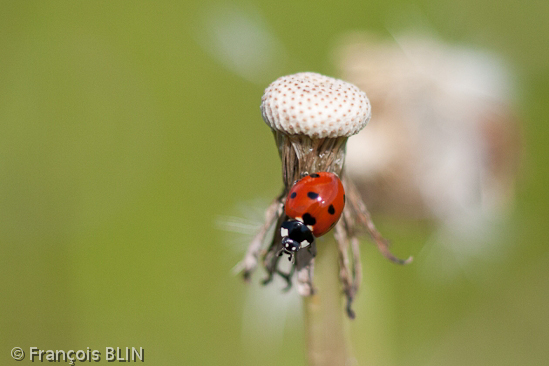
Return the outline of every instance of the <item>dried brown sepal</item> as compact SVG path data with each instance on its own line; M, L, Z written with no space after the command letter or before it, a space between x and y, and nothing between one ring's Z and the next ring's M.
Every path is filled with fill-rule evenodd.
M397 264L408 264L414 259L411 256L406 259L400 259L393 255L389 249L389 242L377 231L370 214L357 189L350 179L344 176L342 181L347 195L347 201L344 213L344 219L348 223L349 231L353 233L357 230L362 231L365 229L375 243L382 255L391 261ZM349 211L347 215L345 215L345 211Z
M266 239L266 235L271 227L279 218L282 214L283 210L283 204L280 197L277 197L268 207L265 213L265 219L264 223L259 230L250 243L244 258L235 268L236 273L241 272L245 280L249 281L252 274L256 268L258 263L261 248Z

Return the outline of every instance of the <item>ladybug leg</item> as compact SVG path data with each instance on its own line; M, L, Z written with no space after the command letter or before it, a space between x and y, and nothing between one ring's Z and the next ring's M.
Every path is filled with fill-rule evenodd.
M270 253L271 259L267 261L265 267L267 271L267 277L261 281L261 285L265 285L269 284L273 280L275 273L277 273L280 271L276 268L278 267L279 256L280 258L283 254L283 249L278 250L274 255Z
M281 272L278 268L280 258L285 252L282 246L279 250L267 253L264 260L265 266L266 271L267 269L267 277L262 281L262 285L266 285L270 283L273 279L275 274L278 274L288 281L285 276L288 276Z
M263 280L261 282L262 285L266 285L270 283L273 279L274 275L277 271L278 262L280 257L283 253L283 249L282 248L274 253L269 251L266 255L264 260L265 264L265 268L267 271L267 277Z
M314 241L312 244L307 247L307 250L312 257L315 257L317 253L316 249L316 245L314 245Z
M310 174L306 171L302 172L301 171L300 178L294 181L290 187L292 187L303 178L309 175Z
M261 282L262 285L266 285L270 283L272 281L273 277L273 273L269 273L267 277L268 278L263 279Z
M292 287L292 277L295 271L295 266L293 265L292 264L290 272L286 274L279 270L277 270L277 274L281 276L287 283L287 285L283 290L284 292L288 292Z
M261 282L262 285L266 285L270 283L273 279L275 274L279 274L278 266L278 262L280 258L284 253L284 249L282 248L275 252L267 253L265 260L265 267L267 271L267 277L263 280Z
M289 273L285 273L279 269L277 264L275 271L269 271L267 278L262 281L262 285L266 285L272 282L275 273L277 274L285 280L287 284L283 291L286 292L290 290L292 286L292 277L295 271L295 265L293 265L295 262L295 255L290 254L289 259L292 263L292 265ZM283 250L279 250L276 254L277 258L278 257L282 256L284 252Z
M352 304L353 298L348 296L347 297L347 303L346 308L347 314L350 319L355 319L356 315L354 311L351 306Z

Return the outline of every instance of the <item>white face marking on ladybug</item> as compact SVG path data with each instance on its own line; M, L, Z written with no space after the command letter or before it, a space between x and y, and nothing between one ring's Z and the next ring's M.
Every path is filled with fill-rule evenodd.
M302 217L296 217L295 220L302 222L303 222L303 221Z
M287 237L288 235L288 229L284 228L281 228L281 236L283 237Z
M314 230L312 225L309 225L307 226L309 230L313 231Z
M300 248L304 248L310 245L310 244L307 240L303 240L300 244Z

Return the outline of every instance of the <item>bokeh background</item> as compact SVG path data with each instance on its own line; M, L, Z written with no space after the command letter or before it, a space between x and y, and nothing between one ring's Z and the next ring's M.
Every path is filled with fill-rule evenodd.
M549 357L549 253L547 248L549 132L549 3L545 1L389 1L279 1L235 2L2 1L0 28L0 365L15 364L9 353L12 347L73 350L112 347L144 347L147 365L302 365L306 363L299 297L280 293L281 283L261 289L259 272L247 286L230 272L244 252L254 225L262 221L261 211L281 188L280 165L271 134L260 118L259 103L264 88L278 76L303 70L338 76L334 53L343 34L363 30L387 40L408 29L423 29L447 43L482 49L499 56L513 77L512 110L520 124L522 146L513 207L507 214L504 233L496 241L506 255L475 257L466 270L438 278L436 271L426 271L425 248L437 227L428 220L412 220L381 213L373 216L379 228L393 243L393 250L401 256L414 255L417 260L407 268L389 264L365 239L363 249L364 283L356 303L357 319L347 324L358 365L545 365Z

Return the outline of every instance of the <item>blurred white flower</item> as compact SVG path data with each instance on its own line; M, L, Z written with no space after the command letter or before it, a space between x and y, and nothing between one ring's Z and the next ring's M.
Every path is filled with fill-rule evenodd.
M350 140L347 146L346 169L359 187L370 209L407 217L435 219L440 225L432 241L445 246L462 269L467 258L493 256L494 229L508 210L513 197L515 173L519 150L519 128L511 110L512 85L510 75L498 57L478 50L448 45L429 37L406 35L389 42L377 41L364 34L353 34L342 39L335 53L336 59L342 78L353 83L366 92L372 103L372 119L369 127Z

